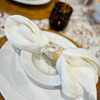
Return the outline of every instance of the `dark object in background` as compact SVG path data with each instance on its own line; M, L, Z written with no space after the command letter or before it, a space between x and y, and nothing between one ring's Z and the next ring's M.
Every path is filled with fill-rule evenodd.
M72 15L73 10L71 6L63 2L56 2L51 14L50 19L49 17L49 22L50 28L57 31L61 31L67 27L65 26L67 26L70 19L71 13Z

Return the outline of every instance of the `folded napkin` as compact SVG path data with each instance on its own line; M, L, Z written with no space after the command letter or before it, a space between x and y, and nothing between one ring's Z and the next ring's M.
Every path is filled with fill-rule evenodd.
M95 100L97 99L96 86L96 85L98 81L98 76L100 76L100 63L95 56L94 56L87 50L79 48L69 48L71 47L65 49L59 57L56 63L56 69L58 70L61 80L62 91L65 95L74 100L77 99L83 100L83 95L87 93L89 99L91 100ZM42 47L49 43L49 38L32 22L28 19L22 16L16 15L12 15L14 16L9 16L6 22L5 27L5 33L7 37L9 42L16 47L22 49L22 50L26 50L30 52L39 53L41 52Z
M16 47L20 49L21 49L31 52L40 53L41 48L47 44L48 44L49 40L49 39L33 22L26 18L22 16L16 15L12 15L14 16L9 16L6 22L5 27L5 31L6 37L7 37L9 42Z
M100 63L95 56L94 56L88 51L84 49L78 48L66 48L68 49L64 50L58 59L56 64L56 68L58 71L61 78L62 92L66 95L74 100L78 98L84 94L87 93L88 95L89 100L97 100L96 85L98 82L98 73L100 77ZM82 100L82 98L80 99Z

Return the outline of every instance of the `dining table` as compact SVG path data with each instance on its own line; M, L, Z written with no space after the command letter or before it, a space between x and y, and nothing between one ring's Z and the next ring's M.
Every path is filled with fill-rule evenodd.
M73 13L72 15L69 22L67 27L62 31L55 31L50 28L49 23L49 17L55 3L55 2L59 1L63 1L65 2L68 0L53 0L50 2L46 4L42 5L30 5L24 4L11 0L0 0L0 49L4 45L7 40L4 30L5 30L5 23L8 17L8 16L16 14L21 15L22 15L28 18L32 21L42 30L49 31L67 38L68 39L80 48L83 48L88 50L95 55L98 59L100 62L100 23L95 20L93 16L93 14L95 11L94 5L94 1L93 0L89 0L87 4L85 6L80 13L74 15ZM100 78L99 81L97 85L97 100L100 100ZM1 91L0 96L0 100L6 100ZM48 9L45 9L46 8Z

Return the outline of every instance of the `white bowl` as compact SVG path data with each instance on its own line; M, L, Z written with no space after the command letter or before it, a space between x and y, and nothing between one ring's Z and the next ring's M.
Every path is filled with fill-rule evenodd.
M42 62L40 58L39 60L37 56L33 57L35 56L30 52L24 51L22 49L21 54L20 56L23 68L29 77L33 80L34 80L39 83L45 86L50 87L56 87L60 86L60 77L58 73L56 73L56 69L54 68L52 68L52 64L49 64L52 62L47 63L49 62L45 59L45 62L42 58ZM70 47L76 48L76 45L72 43L72 42L61 36L50 32L44 32L48 37L49 35L50 40L55 43L60 45L61 46L65 48ZM49 70L45 70L43 72L42 68L45 69L43 68L47 68ZM50 69L52 69L50 73L49 72Z

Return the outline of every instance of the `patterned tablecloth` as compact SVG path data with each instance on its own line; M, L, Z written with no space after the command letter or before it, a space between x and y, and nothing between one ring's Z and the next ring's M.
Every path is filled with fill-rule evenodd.
M82 12L78 15L73 15L70 20L69 24L66 28L66 29L60 32L62 34L65 36L66 36L72 40L80 46L78 47L80 47L90 50L100 61L100 23L96 22L93 17L94 9L94 8L93 4L89 5L88 4L85 8L84 6L83 12ZM0 11L0 38L4 36L5 36L4 29L6 27L4 27L6 19L10 15L4 12ZM49 20L47 19L44 19L40 20L31 20L36 23L40 28L48 31L50 29L49 24ZM65 1L67 0L62 0ZM99 99L98 100L100 99L98 96ZM0 99L2 100L4 99ZM1 96L0 97L2 98Z

